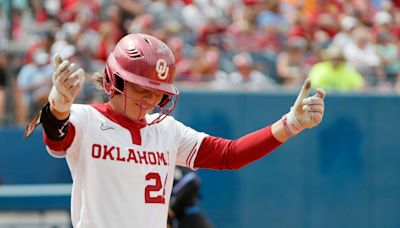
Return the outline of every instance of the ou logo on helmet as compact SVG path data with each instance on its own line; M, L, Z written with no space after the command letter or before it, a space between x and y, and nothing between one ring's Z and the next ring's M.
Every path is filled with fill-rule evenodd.
M167 79L169 71L169 68L167 63L166 60L162 59L158 59L156 63L156 67L155 69L157 73L157 76L162 80L163 80Z

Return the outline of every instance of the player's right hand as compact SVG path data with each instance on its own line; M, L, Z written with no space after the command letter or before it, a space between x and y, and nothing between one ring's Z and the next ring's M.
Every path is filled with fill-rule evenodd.
M69 112L72 104L79 92L84 82L84 77L85 73L82 68L76 69L75 64L67 60L62 60L61 56L57 54L54 59L56 68L53 74L53 86L49 95L49 101L52 108L61 113Z

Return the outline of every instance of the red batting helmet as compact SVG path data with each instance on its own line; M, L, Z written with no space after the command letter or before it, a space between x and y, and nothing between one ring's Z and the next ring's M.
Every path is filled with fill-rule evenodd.
M110 55L109 55L105 65L105 76L103 80L103 84L106 92L112 98L118 90L117 83L117 76L123 80L140 86L144 88L165 94L159 106L162 109L172 101L172 97L179 95L177 88L173 84L173 79L175 71L175 59L172 52L168 46L158 39L152 36L144 34L130 34L125 36L118 42ZM174 108L175 104L173 102L172 109L168 107L167 114Z
M124 80L129 82L146 88L152 90L173 96L179 94L173 83L173 79L175 71L175 59L171 50L167 45L153 36L142 34L130 34L122 38L117 44L113 51L109 56L106 62L105 70L106 76L103 82L106 91L108 95L112 96L115 94L116 82L115 76L118 76Z

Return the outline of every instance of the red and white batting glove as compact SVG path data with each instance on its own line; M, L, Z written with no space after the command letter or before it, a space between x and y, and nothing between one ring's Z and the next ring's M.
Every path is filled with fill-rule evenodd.
M292 136L297 134L306 128L312 128L318 125L322 120L324 113L324 99L326 94L323 89L318 88L316 94L312 96L309 96L311 85L311 81L308 79L306 79L300 92L293 106L289 112L282 118L284 125L285 129L289 136Z
M84 77L85 73L82 68L76 69L75 64L67 60L62 60L60 55L55 55L55 63L56 69L53 75L53 86L50 92L48 99L52 108L59 112L69 112L72 104L79 92L84 82Z

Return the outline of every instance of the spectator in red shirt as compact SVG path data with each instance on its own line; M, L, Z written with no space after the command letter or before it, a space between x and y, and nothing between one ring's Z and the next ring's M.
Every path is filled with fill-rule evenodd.
M222 24L220 20L217 18L210 18L205 25L200 28L198 38L198 44L202 46L212 46L217 47L221 49L225 49L226 48L225 37L226 25Z

